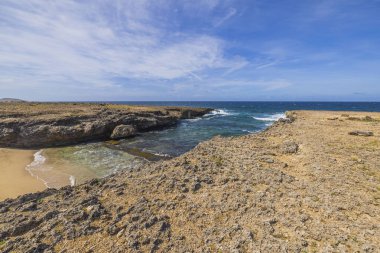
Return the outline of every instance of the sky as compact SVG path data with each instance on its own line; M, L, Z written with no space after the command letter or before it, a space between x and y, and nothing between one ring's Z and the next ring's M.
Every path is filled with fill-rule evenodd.
M170 0L0 0L0 97L10 97L38 101L204 101L380 101L380 0Z

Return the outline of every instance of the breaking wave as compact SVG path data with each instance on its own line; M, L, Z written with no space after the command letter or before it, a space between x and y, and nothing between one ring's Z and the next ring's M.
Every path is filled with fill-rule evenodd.
M25 169L34 177L43 182L47 188L49 188L48 183L48 182L44 180L37 175L33 173L33 170L35 170L41 167L46 161L46 157L42 155L43 150L38 150L34 155L34 160L28 165L27 165Z
M266 117L252 117L255 119L261 121L271 121L271 122L279 120L280 118L284 118L286 117L284 113L276 113L278 114L269 115Z
M230 110L220 109L215 109L209 113L204 115L204 117L209 119L212 118L216 117L217 116L227 116L236 115L236 113L234 112L228 111Z

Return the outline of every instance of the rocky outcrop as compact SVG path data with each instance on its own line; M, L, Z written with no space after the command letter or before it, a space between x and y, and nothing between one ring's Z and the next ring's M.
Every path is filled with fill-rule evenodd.
M200 144L190 152L171 160L146 164L142 167L116 174L103 179L94 179L82 185L30 194L0 202L0 252L377 252L380 247L379 206L380 161L379 124L351 120L333 121L326 119L334 113L318 112L295 112L293 122L278 122L262 133L226 138L216 137ZM360 129L365 127L372 131L375 135L362 138L346 134L349 129Z
M150 107L119 105L95 104L49 103L12 103L0 106L0 147L7 147L28 148L64 145L93 140L102 140L112 138L118 139L132 136L139 132L166 127L176 124L181 119L200 117L212 109L179 107Z

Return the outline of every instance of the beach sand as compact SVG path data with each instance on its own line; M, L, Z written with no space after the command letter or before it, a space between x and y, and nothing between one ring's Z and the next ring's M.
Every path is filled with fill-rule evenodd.
M46 187L43 182L37 179L30 174L25 168L29 164L33 161L33 154L37 151L31 150L8 149L0 148L0 200L3 200L7 198L14 198L22 194L30 193L40 191L46 189Z

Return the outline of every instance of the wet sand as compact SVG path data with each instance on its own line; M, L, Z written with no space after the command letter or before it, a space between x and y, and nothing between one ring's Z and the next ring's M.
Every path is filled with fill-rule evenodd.
M30 174L25 168L29 164L33 161L33 154L37 151L31 150L7 149L0 148L0 200L3 200L7 198L14 198L20 195L40 191L46 189L46 187L43 182L37 179Z

